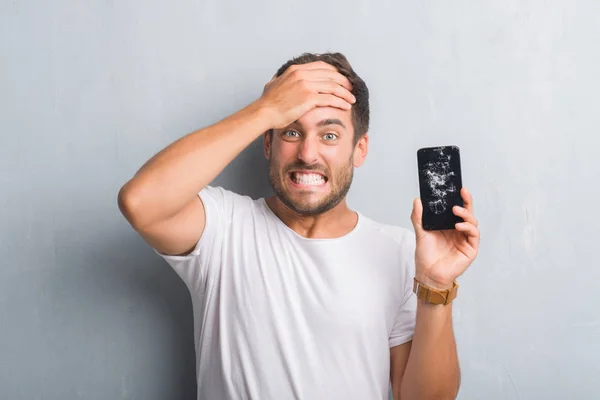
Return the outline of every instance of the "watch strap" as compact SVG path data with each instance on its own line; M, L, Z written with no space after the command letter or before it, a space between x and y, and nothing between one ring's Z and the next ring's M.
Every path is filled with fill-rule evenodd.
M432 304L438 305L441 304L446 305L452 302L456 298L458 289L458 284L456 280L453 283L453 287L449 289L443 290L439 290L425 285L418 281L415 276L413 287L413 291L417 296L418 298L423 299Z

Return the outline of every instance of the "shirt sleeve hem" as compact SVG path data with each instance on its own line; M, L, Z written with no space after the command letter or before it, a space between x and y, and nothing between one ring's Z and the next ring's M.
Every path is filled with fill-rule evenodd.
M412 340L414 336L414 332L409 334L403 335L389 340L389 347L391 348L408 342Z
M204 242L208 240L208 236L212 233L211 231L215 222L212 220L214 211L212 209L212 204L209 204L212 200L204 189L197 194L197 195L203 203L205 218L205 222L203 232L192 250L186 254L182 255L172 255L163 253L154 248L153 249L155 253L166 260L179 262L188 260L197 256L201 250Z

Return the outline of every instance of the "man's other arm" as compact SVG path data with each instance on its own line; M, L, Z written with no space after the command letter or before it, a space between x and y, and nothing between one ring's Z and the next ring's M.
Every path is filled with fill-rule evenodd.
M452 303L446 306L429 304L422 299L418 299L415 333L412 341L392 348L391 353L391 379L393 396L395 400L448 400L455 399L458 393L460 385L460 372L455 341L452 324Z

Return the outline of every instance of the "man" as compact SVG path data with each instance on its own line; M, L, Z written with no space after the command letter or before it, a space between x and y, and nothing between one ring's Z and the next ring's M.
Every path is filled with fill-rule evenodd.
M463 188L465 208L455 207L454 212L466 220L451 231L425 232L420 225L422 206L418 198L414 200L411 218L415 231L378 223L347 207L346 199L355 167L361 167L367 155L369 111L367 87L342 54L305 54L284 64L255 102L219 122L181 138L150 159L119 193L119 207L132 226L178 273L191 291L195 321L198 399L310 399L387 399L390 382L395 399L455 399L461 381L452 326L452 304L436 304L416 296L412 289L416 278L424 290L441 290L446 298L456 279L477 256L479 236L471 195ZM269 177L276 196L255 200L209 184L239 153L261 134L269 164Z

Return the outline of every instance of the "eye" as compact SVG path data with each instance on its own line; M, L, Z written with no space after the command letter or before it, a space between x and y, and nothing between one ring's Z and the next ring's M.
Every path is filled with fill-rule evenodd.
M337 138L337 134L333 133L327 133L323 135L323 138L327 141L332 141L336 139Z
M287 130L283 132L283 134L284 136L293 138L295 137L299 137L300 134L296 131L292 130Z

